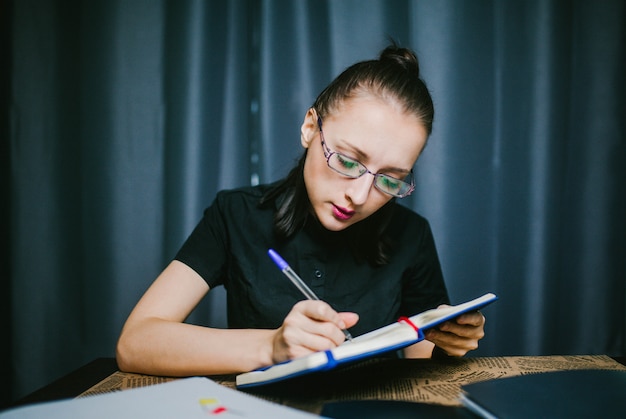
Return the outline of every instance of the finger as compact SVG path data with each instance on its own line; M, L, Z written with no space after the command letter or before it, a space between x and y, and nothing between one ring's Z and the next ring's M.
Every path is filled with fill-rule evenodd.
M457 324L463 324L475 326L484 326L486 319L480 311L474 311L472 312L466 313L460 316L455 319Z
M345 336L341 329L346 328L343 318L325 303L317 301L311 301L315 304L299 304L287 317L284 322L287 331L290 344L297 344L305 346L308 348L319 350L328 348L326 344L320 344L307 338L306 334L314 335L322 337L331 342L332 346L337 346L345 340ZM348 320L353 316L347 315Z
M482 326L478 326L459 324L455 322L451 321L452 322L447 322L441 325L438 330L442 332L457 336L462 338L475 339L482 339L484 336L484 329Z
M343 321L345 325L345 328L349 328L353 326L357 323L359 319L359 315L357 313L351 312L338 312L339 315Z
M343 334L340 330L328 323L326 323L328 330L324 331L324 325L319 325L315 327L298 328L292 327L286 327L283 332L283 338L288 345L291 357L304 355L308 353L327 350L335 347L343 342Z
M426 335L427 339L443 350L451 356L462 356L470 351L478 348L479 339L467 338L458 336L458 335L433 329L428 331Z
M456 330L462 330L462 328L468 328L468 330L475 328L483 329L485 322L485 318L480 312L476 311L470 313L466 313L454 319L445 322L438 326L439 330L454 332Z
M335 324L338 329L345 329L355 324L358 319L358 315L355 313L345 313L341 314L337 312L325 302L321 301L312 301L309 300L305 301L298 302L294 308L298 306L298 311L300 312L309 318L321 322L329 322Z
M339 319L338 313L329 306L325 301L304 300L299 302L294 305L294 309L312 319L320 321L335 321Z

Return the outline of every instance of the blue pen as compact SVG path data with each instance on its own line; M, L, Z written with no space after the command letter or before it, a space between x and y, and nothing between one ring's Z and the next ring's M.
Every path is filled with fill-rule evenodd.
M271 258L288 279L298 288L307 299L312 300L320 300L316 295L277 252L272 249L268 249L268 253ZM345 336L348 341L352 341L352 337L347 329L342 329Z

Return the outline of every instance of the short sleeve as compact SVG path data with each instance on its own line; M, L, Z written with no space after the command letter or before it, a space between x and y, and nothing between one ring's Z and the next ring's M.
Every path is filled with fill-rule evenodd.
M187 265L200 275L207 283L211 289L222 283L224 276L224 272L226 261L227 247L227 231L225 221L220 210L219 200L217 197L213 204L205 210L202 218L180 249L176 255L175 259Z

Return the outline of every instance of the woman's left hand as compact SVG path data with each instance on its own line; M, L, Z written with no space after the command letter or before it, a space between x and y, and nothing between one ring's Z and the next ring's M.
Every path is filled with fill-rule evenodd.
M431 329L425 332L425 338L433 343L450 356L463 356L469 351L477 349L479 340L484 337L484 330L485 318L479 310L474 312L466 313L454 319L443 323L436 328Z

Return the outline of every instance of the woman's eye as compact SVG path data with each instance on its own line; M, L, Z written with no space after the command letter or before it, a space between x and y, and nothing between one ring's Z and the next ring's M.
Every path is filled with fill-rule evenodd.
M394 179L387 176L380 176L380 180L379 181L385 189L390 190L398 190L400 186L400 181Z
M353 169L358 167L359 163L353 160L341 155L337 155L338 160L342 165L344 167L347 169Z

